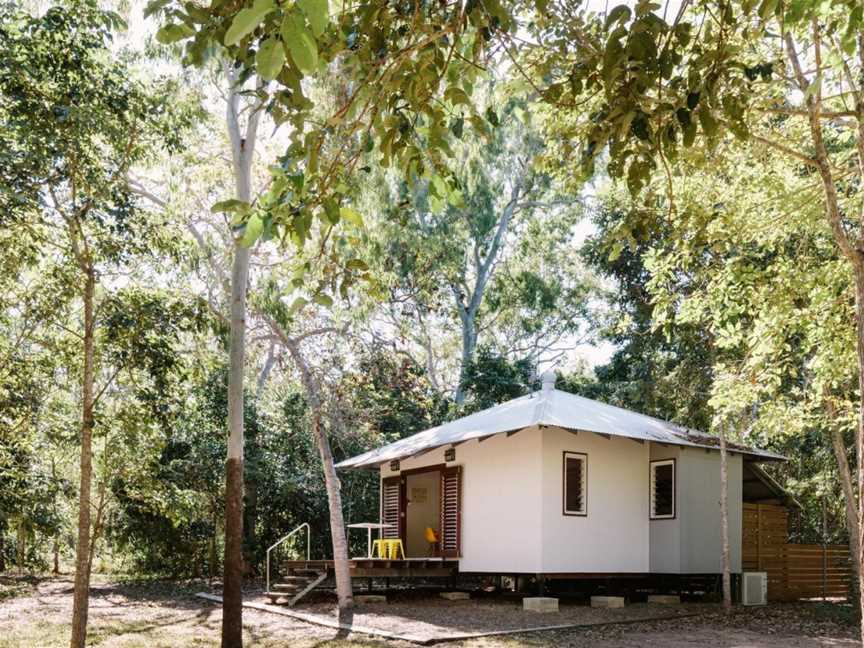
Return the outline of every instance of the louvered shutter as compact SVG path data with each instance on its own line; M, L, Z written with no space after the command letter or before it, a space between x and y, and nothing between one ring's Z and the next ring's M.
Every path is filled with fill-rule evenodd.
M381 514L381 521L385 524L391 525L382 530L382 538L400 538L401 488L401 482L399 476L383 478L381 490L382 499Z
M461 466L444 468L441 472L440 546L442 557L459 557L461 553Z

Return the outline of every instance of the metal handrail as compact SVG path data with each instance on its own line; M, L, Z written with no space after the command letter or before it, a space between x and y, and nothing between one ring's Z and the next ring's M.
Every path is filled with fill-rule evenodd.
M306 560L310 560L311 540L311 529L308 523L304 522L268 548L266 555L266 591L270 592L270 555L271 551L295 535L305 527L307 534L307 545Z

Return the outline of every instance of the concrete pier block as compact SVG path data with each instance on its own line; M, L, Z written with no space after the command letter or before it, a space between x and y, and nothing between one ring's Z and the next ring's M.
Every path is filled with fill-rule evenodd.
M439 594L442 599L454 601L459 600L470 600L470 594L466 592L461 592L455 591L453 592L442 592Z
M523 599L523 610L525 611L545 613L555 612L559 612L558 602L558 598L548 597L527 597Z
M680 596L678 595L648 595L647 600L648 604L669 605L677 605L681 603Z
M591 607L598 608L624 608L625 604L624 597L612 596L591 596Z
M387 599L386 595L372 594L360 594L358 595L354 595L354 600L356 604L360 605L369 604L373 604L386 603Z

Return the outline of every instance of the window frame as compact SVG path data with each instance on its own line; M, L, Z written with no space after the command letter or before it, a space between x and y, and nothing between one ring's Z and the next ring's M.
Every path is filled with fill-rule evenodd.
M567 451L563 451L562 456L562 513L564 516L579 517L587 517L588 511L587 506L588 484L588 454L583 452ZM567 510L567 461L572 458L577 459L582 462L582 511Z
M670 458L666 459L654 460L649 461L649 487L648 491L649 501L649 520L667 520L676 519L677 515L677 463L675 458ZM653 507L654 501L655 479L655 466L672 465L672 510L671 514L663 514L659 515L655 514Z

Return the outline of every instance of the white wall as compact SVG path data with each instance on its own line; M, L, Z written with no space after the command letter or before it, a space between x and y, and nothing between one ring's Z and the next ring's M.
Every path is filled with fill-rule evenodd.
M500 434L482 441L471 440L456 447L456 461L447 465L462 465L462 555L459 570L467 572L509 572L538 573L541 567L540 530L541 465L540 436L536 430L525 430L509 437ZM404 470L444 463L444 447L401 462L400 469ZM399 474L390 471L389 464L382 467L381 477Z
M681 573L718 573L722 571L720 518L720 461L719 452L693 448L683 448L680 453L678 472L680 477L681 557ZM728 455L728 485L727 490L729 509L728 515L731 568L732 572L741 572L742 502L743 473L741 454Z
M607 438L588 432L573 433L557 428L546 428L542 435L543 463L543 496L541 502L543 514L542 573L643 573L649 570L649 543L647 485L648 444L640 444L630 439L618 437ZM563 516L563 455L565 451L587 453L587 516Z
M673 519L649 520L650 536L650 572L655 573L666 573L675 574L680 573L681 565L681 522L680 503L681 481L679 477L681 460L679 447L671 446L664 446L652 443L650 447L650 460L676 459L675 496L676 515ZM650 464L646 469L646 489L648 498L650 498Z
M676 515L674 519L650 520L650 568L652 573L719 573L722 568L719 500L720 496L720 459L718 451L695 448L667 447L652 443L651 460L676 458ZM732 572L741 572L742 504L742 458L740 454L729 454L728 459L728 485L730 558Z

